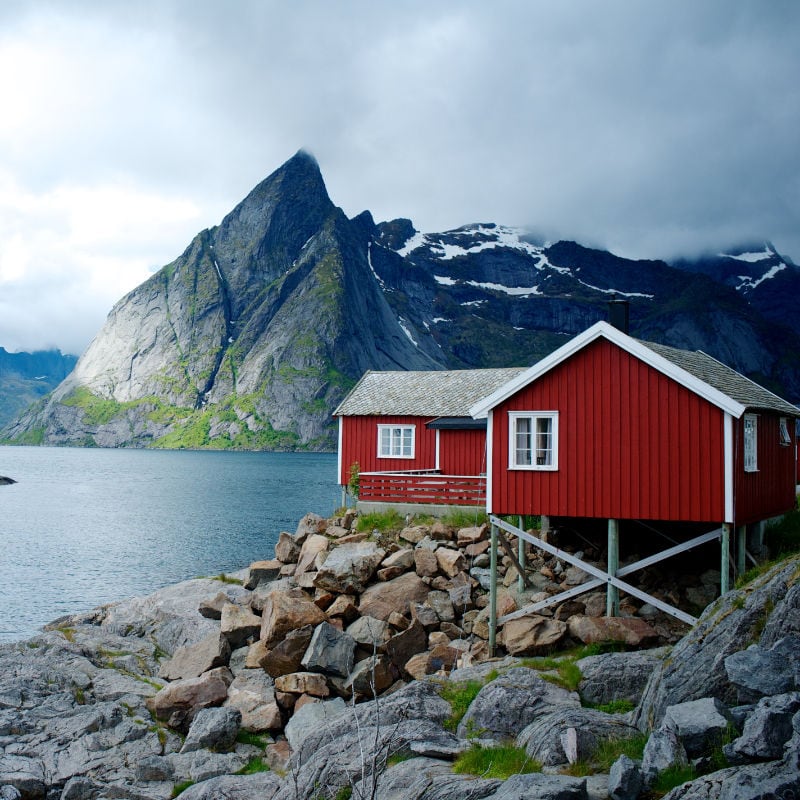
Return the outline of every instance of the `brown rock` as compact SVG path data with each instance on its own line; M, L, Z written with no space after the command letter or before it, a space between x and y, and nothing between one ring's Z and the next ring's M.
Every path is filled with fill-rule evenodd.
M361 614L375 617L379 619L387 620L392 612L408 613L411 602L423 602L428 592L428 588L415 573L408 572L389 582L375 584L369 587L362 593L359 608Z
M635 648L647 646L658 642L658 634L650 625L641 618L603 617L576 616L570 618L568 625L570 635L586 644L606 642L620 642Z
M329 608L337 598L338 594L322 589L317 589L313 601L320 609L327 612Z
M218 633L212 633L197 643L179 648L170 659L162 664L159 670L159 677L172 681L182 679L195 678L214 668L225 666L230 658L231 648L226 639Z
M319 554L326 551L329 546L329 540L325 536L318 534L310 534L304 541L299 555L295 573L295 578L312 569Z
M259 639L249 646L244 665L246 669L250 669L263 668L261 661L269 651L264 642Z
M386 556L381 564L381 568L400 567L404 571L411 569L414 565L415 561L415 551L411 548L402 548Z
M583 602L576 600L568 600L557 607L553 615L556 620L567 621L572 616L576 614L581 614L584 612L585 606Z
M435 669L435 671L444 670L448 673L456 667L458 660L463 654L463 650L456 647L450 646L450 644L439 644L430 651L430 657L432 665Z
M432 665L429 652L422 652L411 657L406 663L404 667L405 672L415 680L421 680L426 676L437 671Z
M490 542L486 540L467 545L464 549L467 556L471 558L474 558L487 552L490 547Z
M427 646L427 638L424 627L416 620L408 629L397 634L388 640L385 646L386 652L394 665L402 672L406 663L412 656L425 650Z
M430 528L429 534L430 538L436 541L450 541L453 537L451 529L440 521L436 521Z
M461 551L445 547L440 547L434 552L440 569L444 574L451 578L466 568L466 561Z
M427 526L412 526L404 529L400 532L399 537L404 540L413 544L417 544L428 535L428 530Z
M292 749L287 740L279 740L267 746L265 750L265 760L272 771L280 774L288 772L289 763L292 753Z
M218 592L214 598L204 600L198 605L198 610L201 615L206 618L218 620L221 618L221 611L223 606L231 601L224 592Z
M362 542L368 539L370 532L365 531L363 532L349 533L348 535L341 538L337 541L340 545L344 544Z
M329 618L341 617L347 623L349 623L359 616L359 611L355 603L355 597L351 595L339 595L327 609L327 613Z
M310 571L301 574L294 579L298 587L305 590L312 590L316 588L315 581L318 573L314 571Z
M296 564L300 551L300 546L288 532L280 532L278 541L275 547L275 557L284 564Z
M440 627L441 633L445 634L450 640L461 638L465 634L462 628L452 623L443 622Z
M512 656L531 656L551 651L554 646L565 637L567 629L566 623L535 614L525 616L507 621L503 627L503 638L506 649Z
M428 630L432 630L433 628L437 627L439 623L439 619L434 610L426 604L414 603L411 606L411 615L413 620L417 621L421 624Z
M228 640L232 650L244 645L248 640L257 638L260 634L262 619L254 614L249 610L235 604L229 603L223 607L221 617L221 632Z
M303 657L313 635L314 626L310 624L299 629L291 631L274 648L266 650L259 660L259 666L274 678L290 673L299 671Z
M426 600L426 605L430 606L435 612L439 620L443 622L452 622L455 618L454 608L448 592L444 591L431 591Z
M244 585L245 588L251 590L256 588L260 583L273 581L278 578L282 566L282 562L276 559L271 560L264 560L255 562L250 565L248 577Z
M335 592L350 594L361 593L385 556L385 551L374 543L375 542L363 542L340 545L329 552L325 561L320 567L315 582L315 586Z
M280 709L276 701L273 687L269 678L262 670L251 670L245 669L237 675L228 690L228 696L224 705L238 709L242 715L241 727L247 731L256 732L281 729L283 725Z
M330 692L325 679L321 674L308 672L297 672L281 676L275 679L275 691L292 693L297 695L308 694L314 697L325 697L329 696Z
M338 525L329 525L325 531L325 535L333 538L340 539L346 536L350 533L349 529L343 527Z
M345 685L358 695L369 697L382 693L391 686L396 677L396 673L393 669L388 658L382 655L369 657L357 663L347 680Z
M299 629L307 625L317 625L326 619L326 615L309 599L304 600L277 590L268 594L265 600L262 613L261 638L268 647L272 648L282 640L290 631Z
M221 705L227 697L229 673L226 668L224 674L221 669L214 669L198 677L171 682L146 701L148 707L157 719L182 732L186 733L197 711L204 708Z
M464 528L459 529L457 533L457 542L460 547L465 547L488 539L488 525L485 523L480 526ZM487 540L487 545L489 544Z
M388 626L386 621L367 616L361 616L347 628L347 632L356 643L370 651L383 646L385 642L389 637Z
M320 702L320 699L311 695L303 694L298 697L294 707L295 712L299 711L303 706L311 703L315 703Z
M406 570L399 566L393 566L391 567L380 568L376 573L379 580L384 582L392 580L405 572Z
M286 563L281 567L280 574L281 578L289 577L293 577L296 567L296 563Z
M416 574L421 577L433 577L438 573L439 565L435 553L427 548L419 548L414 550L413 554Z
M446 634L440 631L431 631L428 635L428 648L432 649L441 644L449 645L450 639Z
M282 692L276 691L275 694L276 701L281 709L289 712L293 710L298 697L298 695L286 692Z
M409 619L403 615L397 612L393 612L389 615L388 624L392 627L400 631L406 630L409 627L410 623Z
M324 532L327 525L327 520L319 515L311 512L305 515L299 522L294 538L298 545L302 545L308 536Z

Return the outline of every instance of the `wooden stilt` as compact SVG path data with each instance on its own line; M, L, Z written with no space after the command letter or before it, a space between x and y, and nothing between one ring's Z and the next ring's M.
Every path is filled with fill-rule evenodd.
M746 526L739 526L737 529L736 554L736 568L737 576L741 575L746 569L746 535L747 531Z
M730 538L732 525L726 522L722 526L720 565L721 578L720 581L720 590L722 596L729 591L729 562Z
M619 525L618 520L612 519L608 519L608 541L607 570L609 577L615 577L619 566ZM607 610L606 615L609 617L618 616L619 612L619 589L610 582L607 585Z
M518 537L518 549L517 556L519 564L522 568L522 570L518 572L518 592L522 593L526 587L526 581L524 572L525 562L525 544L524 540ZM523 517L519 516L519 528L523 530Z
M489 631L489 652L491 657L495 656L496 642L497 614L497 586L498 544L498 527L492 523L491 530L490 563L490 576Z

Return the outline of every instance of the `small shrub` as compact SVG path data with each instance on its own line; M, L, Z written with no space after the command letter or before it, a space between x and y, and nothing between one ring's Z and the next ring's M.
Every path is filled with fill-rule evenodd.
M452 713L444 723L444 727L450 731L455 731L466 713L470 705L484 685L481 681L474 680L460 683L442 683L439 695L451 705Z
M360 467L358 462L353 462L350 467L349 474L348 491L351 497L357 499L359 495L360 479Z
M494 778L504 780L515 774L541 772L542 766L540 762L527 756L525 749L511 745L501 745L489 748L474 745L458 757L453 766L453 771L460 774L472 774L487 778Z
M235 740L239 743L253 746L265 749L269 743L267 739L262 735L250 732L240 728Z

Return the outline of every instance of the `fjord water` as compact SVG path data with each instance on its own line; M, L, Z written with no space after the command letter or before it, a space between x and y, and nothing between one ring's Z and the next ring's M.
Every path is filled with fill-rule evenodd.
M90 609L100 604L142 594L187 578L239 570L253 561L272 557L280 530L295 531L298 519L310 510L328 517L338 504L335 454L166 451L66 448L0 447L0 473L19 482L0 488L0 642L21 639L32 635L44 624L64 614Z

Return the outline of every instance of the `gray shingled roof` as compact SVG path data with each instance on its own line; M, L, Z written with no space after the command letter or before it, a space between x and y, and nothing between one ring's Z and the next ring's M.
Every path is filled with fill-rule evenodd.
M334 412L335 416L376 415L389 415L470 417L469 409L476 403L525 370L522 366L515 368L439 371L367 371Z
M688 351L640 340L641 344L736 401L749 408L769 410L797 417L798 409L771 392L701 351Z

